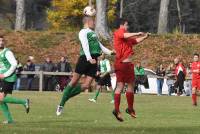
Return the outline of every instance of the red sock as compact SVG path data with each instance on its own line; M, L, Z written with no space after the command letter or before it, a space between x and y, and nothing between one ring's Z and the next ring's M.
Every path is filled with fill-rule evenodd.
M126 92L126 96L128 105L128 109L131 110L133 110L134 97L134 93L132 92Z
M193 105L196 105L197 101L197 95L196 94L192 94L192 101Z
M121 111L119 109L121 97L121 94L115 93L114 98L114 104L116 112L117 112Z

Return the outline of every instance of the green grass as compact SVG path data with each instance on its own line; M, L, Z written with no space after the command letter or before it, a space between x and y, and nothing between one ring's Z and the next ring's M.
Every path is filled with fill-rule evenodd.
M62 94L54 92L45 92L41 93L37 92L16 92L12 95L21 98L27 97L31 99L31 109L30 114L26 115L23 107L15 105L10 105L10 107L15 123L8 125L0 125L0 134L199 134L200 132L200 107L195 108L191 106L191 97L179 97L157 96L147 95L137 96L136 94L135 101L136 101L135 105L138 118L134 119L130 118L124 111L126 107L126 100L123 95L122 99L121 108L125 121L121 123L115 120L111 113L113 106L110 102L110 94L106 93L100 94L98 102L96 104L88 102L88 98L93 94L82 94L74 98L67 103L65 107L64 112L60 117L56 117L55 113L56 107L59 101ZM0 114L0 120L3 120L2 114Z

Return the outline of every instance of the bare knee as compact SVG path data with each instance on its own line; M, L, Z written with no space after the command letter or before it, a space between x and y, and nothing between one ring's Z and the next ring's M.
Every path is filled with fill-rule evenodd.
M115 93L121 93L124 87L124 83L117 83L117 87L116 88Z
M3 93L0 93L0 102L2 102L5 96Z

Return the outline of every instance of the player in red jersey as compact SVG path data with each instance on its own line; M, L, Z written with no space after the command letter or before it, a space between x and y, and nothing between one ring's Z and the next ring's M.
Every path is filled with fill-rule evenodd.
M199 54L194 54L193 61L193 63L191 64L192 80L192 104L195 106L197 106L197 94L199 97L200 93L200 67Z
M116 118L119 121L123 121L119 108L121 95L121 93L126 83L128 86L128 88L126 92L126 96L128 105L128 107L125 111L133 117L136 118L136 116L135 111L133 107L134 99L134 66L131 60L134 53L132 47L133 49L133 46L141 42L147 38L149 34L140 32L138 33L130 33L126 30L128 30L128 21L124 19L120 19L119 21L119 25L118 29L114 32L114 48L116 52L115 63L114 62L115 71L117 79L117 86L115 91L114 100L114 105L115 109L113 110L113 114Z

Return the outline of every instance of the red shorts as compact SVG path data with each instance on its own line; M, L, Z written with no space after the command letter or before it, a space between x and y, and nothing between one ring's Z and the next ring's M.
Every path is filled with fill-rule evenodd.
M118 82L130 83L134 82L135 78L134 77L134 64L130 63L131 62L125 63L117 62L119 63L115 63L114 68L115 66L115 70L117 81Z
M193 79L192 82L192 88L196 88L200 90L200 79Z

